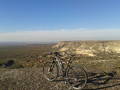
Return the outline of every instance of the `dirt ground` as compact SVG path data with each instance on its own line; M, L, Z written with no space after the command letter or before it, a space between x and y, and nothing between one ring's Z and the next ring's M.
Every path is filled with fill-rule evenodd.
M26 68L22 69L0 69L0 90L67 90L69 89L69 85L67 85L62 81L50 82L43 78L42 70L39 68ZM117 72L107 72L109 73L98 72L97 70L95 71L88 71L88 78L89 76L88 80L87 85L84 90L120 90L120 77L115 73Z
M35 57L40 57L42 54L51 50L51 47L48 45L41 45L43 46L36 45L38 46L34 45L32 46L28 46L22 47L24 46L18 47L1 47L0 50L0 64L2 64L9 60L13 60L15 61L15 65L13 67L9 67L13 69L3 68L1 66L0 71L0 90L70 90L69 85L66 85L63 81L59 80L60 81L51 82L47 81L43 76L41 67L33 67L36 66L41 66L38 64L42 63L37 61L40 61ZM120 54L110 55L105 56L102 54L101 53L101 57L99 53L99 57L82 57L76 58L74 59L77 64L81 64L85 65L88 75L88 81L86 87L85 86L84 90L120 90ZM18 67L20 64L20 66L22 65L24 67Z

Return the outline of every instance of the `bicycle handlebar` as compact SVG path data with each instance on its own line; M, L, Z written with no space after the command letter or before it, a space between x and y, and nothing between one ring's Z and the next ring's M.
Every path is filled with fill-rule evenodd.
M66 52L65 51L63 55L60 53L62 52L48 52L46 55L46 56L49 55L61 56L67 55L71 57L77 56L75 54L71 54Z
M58 52L49 52L45 55L52 55L59 56L63 56Z

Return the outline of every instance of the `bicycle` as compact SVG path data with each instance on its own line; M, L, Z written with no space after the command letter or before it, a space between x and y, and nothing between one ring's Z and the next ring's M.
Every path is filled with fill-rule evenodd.
M55 52L48 55L55 55L50 59L52 60L50 60L44 64L43 69L43 74L46 80L47 79L49 81L54 81L59 77L63 77L66 83L70 84L71 88L75 89L79 89L79 90L83 89L86 85L88 77L87 78L87 73L83 67L81 66L76 65L72 65L72 63L74 55L70 55L66 66L65 65L61 59L61 56L59 52Z

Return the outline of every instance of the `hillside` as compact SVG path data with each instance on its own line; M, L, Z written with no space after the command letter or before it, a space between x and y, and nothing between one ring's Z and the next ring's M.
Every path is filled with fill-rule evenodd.
M91 56L95 56L99 53L105 53L103 54L108 53L114 53L119 54L120 52L120 41L63 41L61 42L60 42L53 46L53 48L57 48L58 50L62 52L63 51L67 51L77 54L86 55Z

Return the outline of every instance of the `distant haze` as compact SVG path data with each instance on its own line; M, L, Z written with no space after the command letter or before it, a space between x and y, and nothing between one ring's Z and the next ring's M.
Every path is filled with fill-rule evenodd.
M83 40L120 40L120 30L116 29L100 29L96 30L82 29L67 30L61 29L63 30L46 30L30 31L26 31L10 32L1 32L0 35L0 42L50 42L65 41Z

